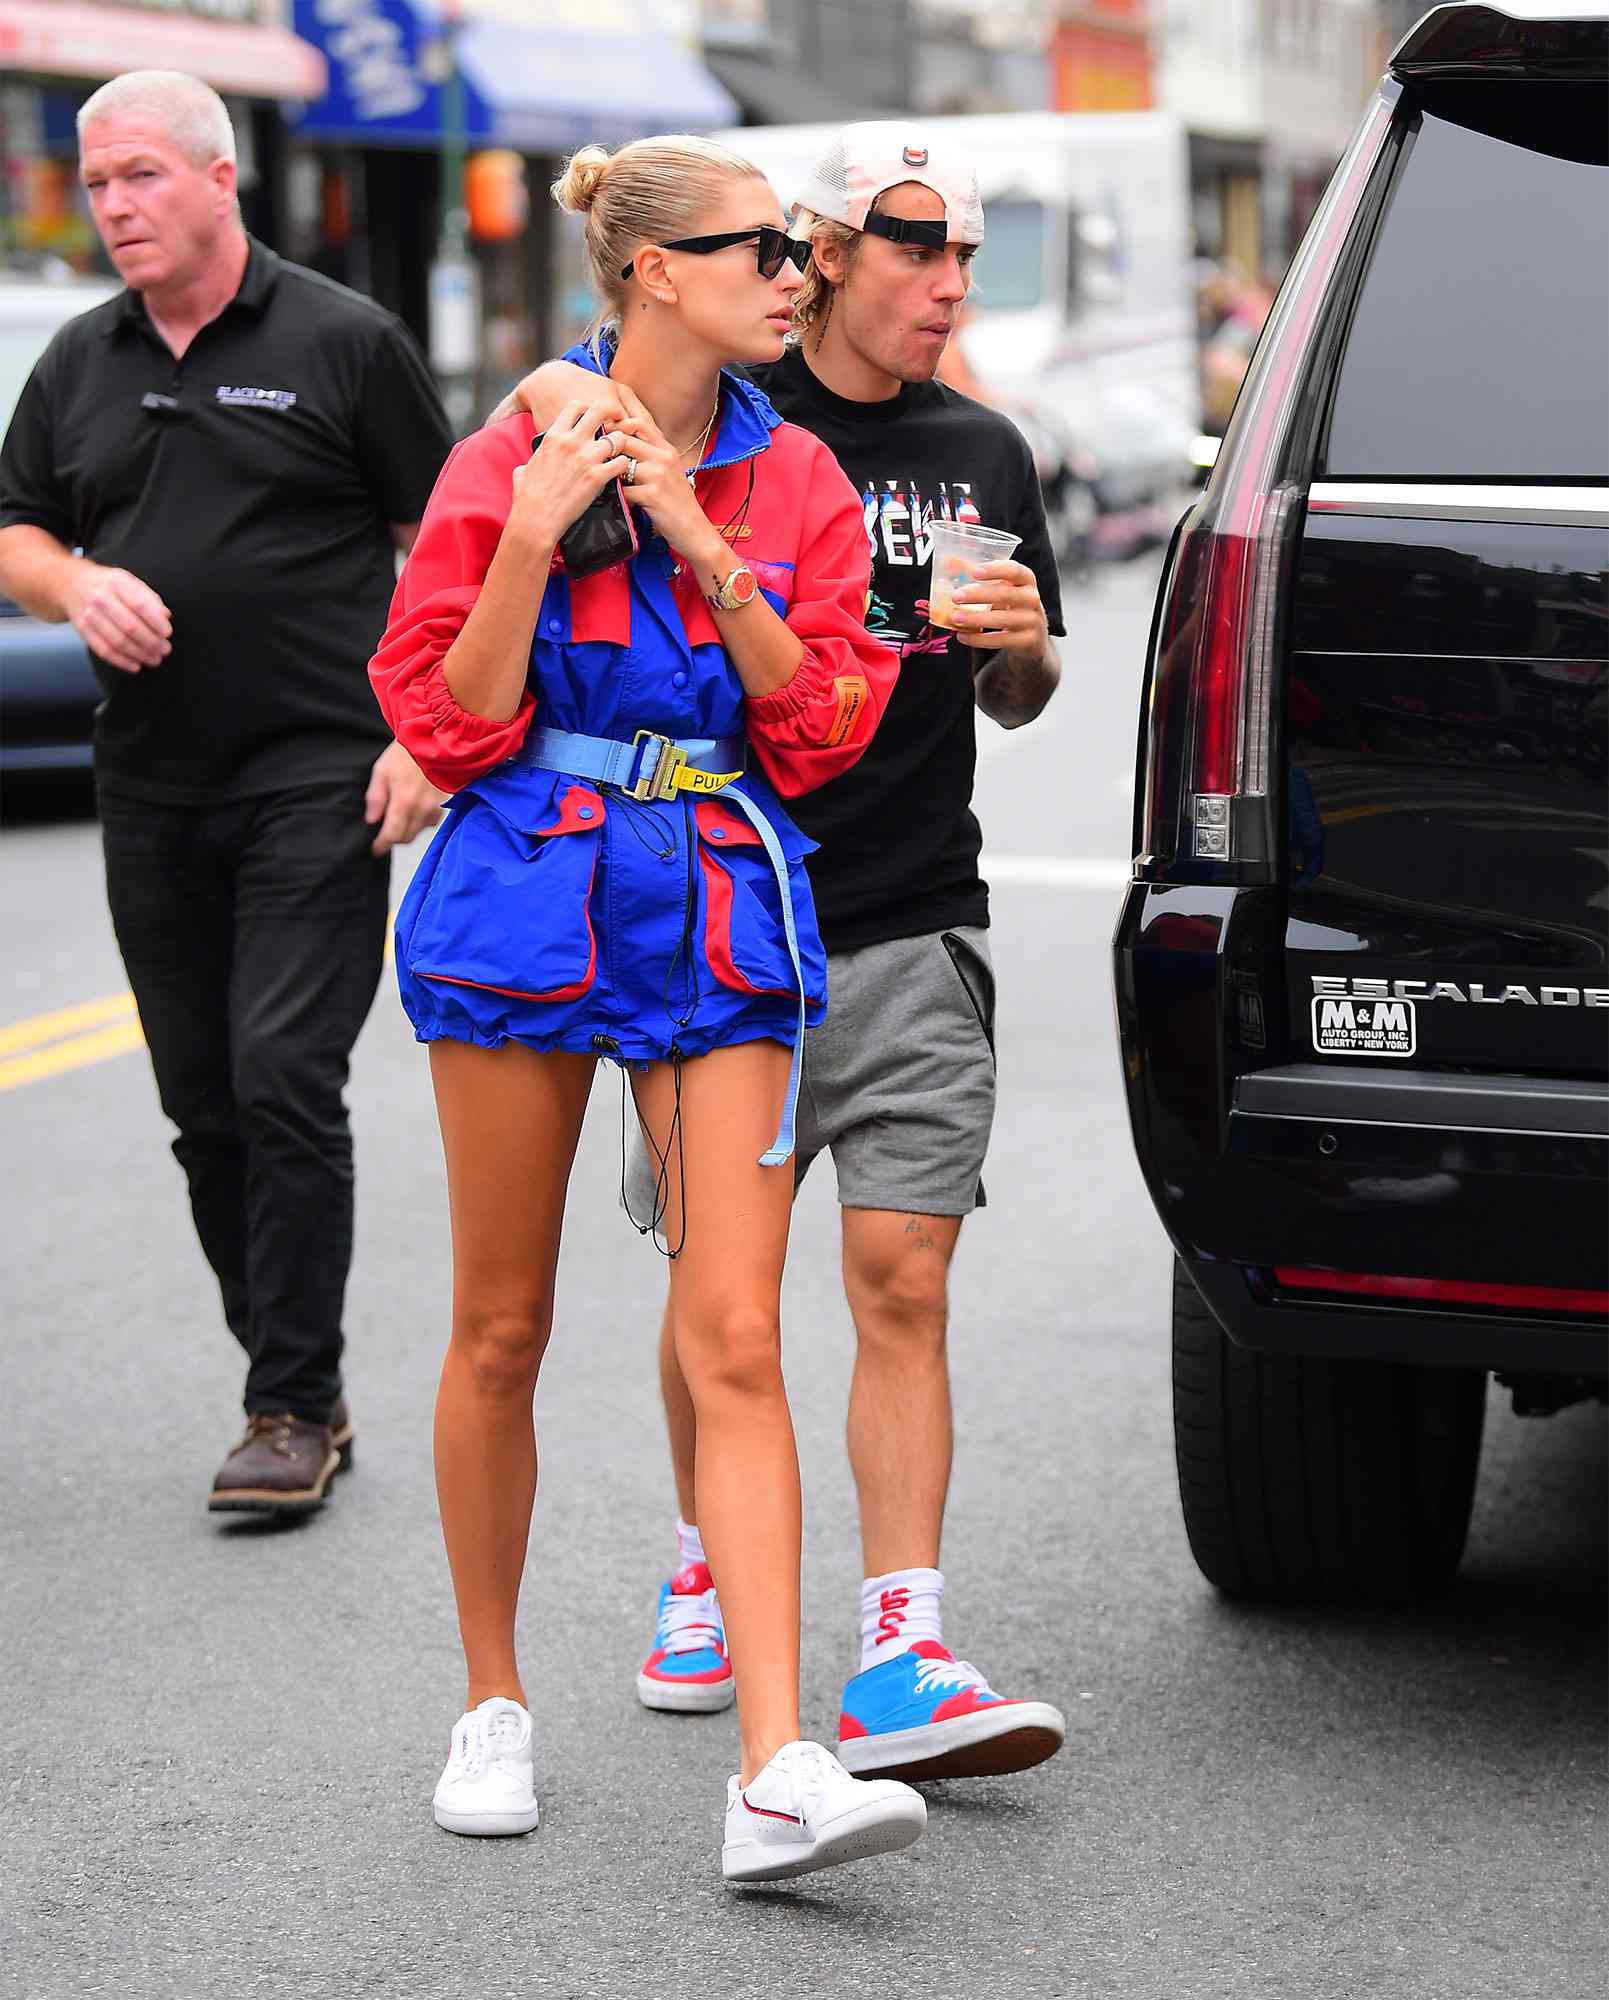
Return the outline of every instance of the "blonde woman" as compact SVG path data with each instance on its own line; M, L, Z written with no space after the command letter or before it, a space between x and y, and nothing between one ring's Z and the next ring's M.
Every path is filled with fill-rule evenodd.
M967 1215L978 1206L995 1102L994 985L973 793L976 710L1009 729L1033 722L1053 695L1062 671L1052 636L1064 634L1058 580L1031 450L1009 420L934 379L969 293L985 222L973 163L941 123L852 124L833 137L802 187L792 231L812 244L813 259L793 306L798 338L779 362L750 371L776 409L826 443L862 496L872 551L871 629L903 650L903 674L867 756L850 772L800 801L799 820L820 846L809 865L833 996L833 1018L809 1039L798 1171L830 1152L841 1210L842 1270L858 1341L846 1433L859 1502L864 1574L851 1614L858 1663L840 1697L839 1756L853 1772L919 1780L1014 1773L1051 1757L1065 1739L1065 1717L1051 1702L1001 1693L947 1642L940 1553L952 1459L948 1281ZM635 1678L644 1705L676 1712L725 1706L733 1686L717 1655L694 1648L689 1619L719 1633L720 1605L704 1591L695 1486L696 1413L680 1377L672 1301L662 1326L660 1364L677 1498L674 1572L658 1592L653 1646ZM981 520L1021 536L1020 560L980 568L955 633L930 625L929 529L936 519ZM541 417L587 381L572 359L544 364L516 392ZM639 1147L627 1187L654 1185Z
M587 251L606 315L590 351L617 417L605 433L589 400L572 401L539 439L519 414L460 444L434 493L370 672L389 721L453 805L398 917L397 954L404 1005L429 1054L447 1162L454 1254L454 1317L436 1413L437 1487L468 1668L468 1698L433 1805L438 1823L459 1834L524 1833L536 1825L529 1712L515 1653L515 1618L537 1470L531 1401L548 1335L567 1181L599 1055L625 1066L660 1174L655 1217L666 1231L682 1368L698 1410L698 1502L738 1691L741 1768L728 1787L722 1872L733 1881L776 1879L910 1844L926 1825L922 1799L900 1783L854 1781L823 1747L798 1741L799 1480L780 1362L778 1302L792 1191L792 1125L802 1031L824 1014L825 966L803 861L810 848L778 803L847 769L867 745L894 682L896 659L863 630L868 560L859 502L828 451L722 366L777 358L800 276L775 195L750 163L702 139L666 138L577 153L553 192L586 222ZM620 530L627 504L637 550L583 576Z

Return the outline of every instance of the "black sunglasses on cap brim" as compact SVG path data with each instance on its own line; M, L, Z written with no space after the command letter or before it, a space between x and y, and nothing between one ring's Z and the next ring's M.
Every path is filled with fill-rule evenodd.
M784 231L768 225L750 229L669 241L659 247L703 255L751 241L756 242L757 264L760 277L770 279L777 276L785 261L791 261L802 274L811 255L809 243L791 237ZM630 280L635 271L635 257L621 272L622 281Z

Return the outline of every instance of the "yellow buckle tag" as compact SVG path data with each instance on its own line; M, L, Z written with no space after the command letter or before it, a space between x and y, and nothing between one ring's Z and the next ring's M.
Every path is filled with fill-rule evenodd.
M679 789L686 792L705 794L717 793L743 775L741 771L726 773L716 773L690 767L679 773Z

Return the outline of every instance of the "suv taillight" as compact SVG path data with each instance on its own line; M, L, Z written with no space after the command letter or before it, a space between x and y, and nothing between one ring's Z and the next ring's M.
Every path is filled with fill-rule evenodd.
M1313 405L1311 365L1326 301L1388 131L1397 89L1388 85L1375 99L1331 183L1284 281L1254 354L1209 485L1182 527L1171 559L1155 642L1140 861L1265 865L1278 853L1269 808L1270 756L1285 584L1302 522L1314 443Z

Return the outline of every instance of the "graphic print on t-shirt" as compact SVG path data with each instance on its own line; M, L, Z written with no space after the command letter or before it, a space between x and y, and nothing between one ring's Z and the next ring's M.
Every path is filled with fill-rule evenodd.
M922 595L901 587L906 580L890 573L902 570L929 571L932 556L931 523L935 519L979 526L980 516L972 498L973 480L928 480L926 492L918 479L897 477L864 484L860 493L874 570L867 608L867 629L874 637L898 646L903 656L946 652L952 635L931 625L925 576L919 580Z
M893 939L988 924L988 896L977 867L982 834L970 809L975 760L975 650L934 629L929 614L932 522L947 518L999 528L1023 536L1017 558L1035 573L1052 634L1063 632L1057 576L1031 451L1009 420L937 382L902 385L897 396L870 405L836 396L815 375L798 347L752 373L784 419L801 424L829 446L861 501L872 564L866 620L869 631L902 654L903 670L868 751L851 770L789 803L796 822L820 846L807 865L828 953L845 952Z

